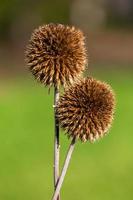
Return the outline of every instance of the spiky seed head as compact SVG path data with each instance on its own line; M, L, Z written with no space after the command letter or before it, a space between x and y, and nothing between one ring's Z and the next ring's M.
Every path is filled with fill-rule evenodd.
M79 78L83 71L85 67L87 61L86 54L86 50L84 41L85 39L83 34L81 30L74 28L76 27L71 27L60 24L49 24L41 26L33 32L26 51L26 60L30 70L37 80L38 80L46 86L52 86L52 85L56 86L68 84L75 80Z
M106 134L111 125L113 117L115 101L114 94L111 89L109 85L100 81L96 80L92 78L86 78L75 84L71 87L66 90L63 96L61 96L58 102L57 109L56 108L58 119L59 117L59 122L62 128L64 128L69 137L74 137L78 138L82 141L84 142L88 140L92 142Z

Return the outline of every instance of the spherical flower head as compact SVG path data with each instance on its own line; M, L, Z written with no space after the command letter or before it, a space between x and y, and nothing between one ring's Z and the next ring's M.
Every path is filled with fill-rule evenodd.
M100 81L96 80L92 78L86 78L75 84L71 87L67 89L66 90L63 96L61 96L58 102L57 109L56 108L58 119L59 117L59 122L62 128L64 128L69 137L75 138L79 138L80 140L84 142L88 140L92 142L98 139L106 134L111 125L113 117L115 101L114 94L112 90L109 85Z
M62 85L69 84L78 79L82 73L85 67L87 61L86 54L86 50L84 41L85 39L83 33L78 29L60 24L50 24L41 26L33 32L26 51L26 60L30 70L37 80L44 84L46 86L53 86L51 85L57 86Z

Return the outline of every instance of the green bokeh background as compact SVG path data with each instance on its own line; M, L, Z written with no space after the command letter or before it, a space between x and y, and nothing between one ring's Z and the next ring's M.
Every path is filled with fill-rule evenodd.
M48 95L48 90L36 82L30 74L24 64L24 53L25 47L33 29L44 23L54 22L71 24L71 3L74 1L60 0L37 0L0 0L0 200L50 200L53 193L53 154L54 146L53 142L54 134L53 103L53 89ZM101 140L93 144L87 143L83 144L78 141L61 191L61 200L133 200L133 133L133 79L132 60L133 44L132 29L133 25L131 16L129 21L125 16L124 19L117 19L109 9L104 29L105 33L100 39L95 34L101 35L102 31L96 31L91 35L88 23L88 30L86 30L87 45L89 52L89 66L86 74L91 75L110 84L116 93L116 110L113 125L108 135ZM61 130L61 160L60 167L61 169L70 142ZM131 59L129 65L128 55ZM124 29L128 26L131 30ZM112 52L114 53L112 57L110 56ZM124 37L126 31L126 40ZM123 34L121 40L121 33ZM104 51L102 52L102 46Z

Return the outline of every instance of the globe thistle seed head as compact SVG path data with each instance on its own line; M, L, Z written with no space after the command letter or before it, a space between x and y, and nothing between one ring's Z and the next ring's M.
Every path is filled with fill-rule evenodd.
M107 133L107 132L111 125L113 117L115 101L114 94L111 89L109 85L100 81L96 80L92 78L86 78L75 84L71 87L66 90L63 96L61 96L58 102L57 109L57 115L59 119L59 122L62 128L64 128L69 137L74 137L78 138L82 141L84 142L88 140L92 142L98 139Z
M30 70L37 80L38 80L46 86L50 86L54 85L55 86L68 84L75 80L79 78L85 67L87 61L86 54L86 50L84 41L85 39L83 33L78 29L60 24L49 24L41 26L33 32L26 51L26 60Z

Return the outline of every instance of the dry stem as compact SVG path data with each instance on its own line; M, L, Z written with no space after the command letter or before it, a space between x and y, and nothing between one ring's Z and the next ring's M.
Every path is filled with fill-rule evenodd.
M68 168L71 158L75 145L76 140L74 137L69 147L66 158L64 164L61 174L61 175L58 181L55 192L52 198L52 200L56 200L60 192L61 187L63 182Z
M56 191L56 186L58 182L59 176L59 157L60 151L59 136L59 124L58 119L56 115L56 107L59 97L59 91L58 87L55 87L54 90L54 113L55 127L55 131L54 146L54 187ZM60 200L59 192L55 200Z

